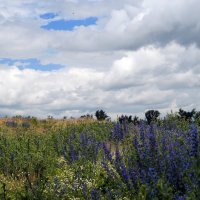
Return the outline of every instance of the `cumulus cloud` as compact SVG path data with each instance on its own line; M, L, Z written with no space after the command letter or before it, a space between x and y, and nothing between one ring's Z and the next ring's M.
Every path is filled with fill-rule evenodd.
M63 113L69 110L82 110L83 108L87 110L95 106L95 102L92 103L93 96L90 97L90 92L94 89L96 82L103 75L97 72L95 73L89 69L63 69L59 71L49 72L36 71L30 69L20 70L13 66L9 70L4 68L0 70L0 89L2 96L0 103L1 107L10 107L10 113L12 113L12 109L16 109L19 108L23 109L30 108L32 109L31 114L38 115L37 110L41 109L43 116L47 113L53 113L59 111Z
M20 63L9 66L4 63L0 63L0 113L5 114L18 114L42 116L53 115L59 117L65 115L73 115L78 116L87 112L91 113L100 108L106 109L112 116L122 112L140 114L148 109L156 108L165 111L179 107L192 108L192 106L200 108L198 102L199 96L198 92L200 85L200 49L199 30L200 32L199 13L200 5L197 0L176 0L172 2L165 0L160 1L150 0L126 0L120 1L112 0L108 1L68 0L41 1L29 0L25 3L21 0L11 1L2 0L0 7L0 58L17 59L36 59L43 65L56 63L65 67L54 71L46 71L30 69L19 70ZM52 20L84 19L89 17L97 17L97 24L88 27L80 26L71 31L44 30L40 28ZM46 13L56 13L55 18L43 19L40 16Z
M178 0L171 2L164 0L158 2L153 0L137 1L109 1L92 2L84 1L52 1L48 3L32 1L25 4L21 1L14 3L2 2L1 16L5 19L1 21L1 28L2 32L0 35L1 46L5 49L4 54L10 56L9 53L13 56L15 51L18 56L28 51L30 56L37 56L42 53L50 47L63 51L101 51L129 49L131 50L139 48L144 45L155 44L159 44L164 45L173 40L184 45L195 43L199 46L199 39L198 35L199 31L199 5L197 0L188 1ZM90 17L88 15L98 17L99 21L96 26L88 28L80 27L73 32L67 33L63 31L44 31L39 28L44 22L40 19L39 14L50 12L60 13L59 17L65 19ZM70 13L76 13L75 16ZM193 14L191 16L191 10Z
M92 112L100 107L104 107L111 113L130 112L130 108L133 112L140 112L152 107L160 109L170 108L171 103L176 101L179 106L185 106L191 103L198 104L198 93L191 101L191 94L199 89L200 73L196 73L195 69L198 65L198 61L194 62L193 57L187 60L188 65L183 70L181 65L186 55L190 55L191 51L193 51L200 56L199 48L192 46L187 48L174 43L172 43L164 48L160 48L149 46L134 52L126 52L124 56L120 60L115 60L109 70L104 72L96 69L86 68L65 68L55 71L51 71L47 72L28 69L20 70L16 67L4 68L0 68L0 89L2 96L0 103L2 112L5 106L10 114L19 109L23 110L24 114L28 114L44 116L48 114L59 116L75 111L76 115L87 112ZM173 54L176 49L176 55Z

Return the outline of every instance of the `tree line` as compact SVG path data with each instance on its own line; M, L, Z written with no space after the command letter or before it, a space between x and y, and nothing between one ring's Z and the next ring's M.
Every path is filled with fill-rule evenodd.
M190 111L186 111L181 108L180 108L178 112L174 115L179 119L183 119L191 122L192 121L196 120L196 119L200 118L200 111L195 111L197 110L193 109ZM159 115L160 117L160 112L157 110L149 110L145 112L145 117L148 124L149 124L158 120ZM137 124L142 120L138 118L140 117L129 115L123 115L122 113L122 115L118 117L118 121L121 123L125 122L132 123L136 125ZM95 113L97 120L102 121L108 119L109 117L105 111L101 110L97 110Z
M200 119L200 111L195 111L197 110L193 109L190 111L186 111L181 108L180 108L178 112L173 114L177 119L183 119L190 122ZM80 118L87 119L94 119L94 117L95 116L98 121L105 121L103 120L111 121L111 119L104 110L100 109L102 110L97 110L94 115L94 116L91 114L88 114L80 116ZM139 117L135 115L135 116L123 114L120 116L118 116L117 121L120 123L124 123L124 122L128 123L132 123L136 125L139 124L140 121L143 121ZM149 110L145 112L145 119L148 124L155 122L159 119L160 113L158 110ZM20 115L18 115L11 118L16 119L33 119L37 120L37 118L35 117L27 116L29 117L24 117ZM54 119L52 115L51 117L50 115L46 118L49 120ZM68 119L65 115L63 118L64 120ZM71 117L70 119L76 119L72 117Z

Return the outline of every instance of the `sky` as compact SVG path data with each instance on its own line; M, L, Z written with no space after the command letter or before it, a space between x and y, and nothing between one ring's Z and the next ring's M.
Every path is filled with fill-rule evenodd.
M10 1L1 0L0 9L0 116L13 115L33 116L44 118L51 115L58 119L67 116L77 117L88 113L93 115L97 109L104 109L107 114L113 118L123 113L143 117L145 112L150 109L157 109L164 115L172 110L176 111L180 108L187 110L194 108L200 110L200 20L200 2L196 0L175 0L171 1L165 0L46 0L14 0Z

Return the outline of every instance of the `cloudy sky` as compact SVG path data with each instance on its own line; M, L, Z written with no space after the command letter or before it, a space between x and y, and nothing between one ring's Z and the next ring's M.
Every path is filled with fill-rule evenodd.
M143 116L145 111L149 109L158 109L162 114L181 107L187 110L194 108L200 109L200 4L199 0L100 0L1 0L0 1L0 115L33 115L39 117L44 117L51 115L56 117L69 116L75 117L88 113L93 113L98 109L104 109L112 118L122 113Z

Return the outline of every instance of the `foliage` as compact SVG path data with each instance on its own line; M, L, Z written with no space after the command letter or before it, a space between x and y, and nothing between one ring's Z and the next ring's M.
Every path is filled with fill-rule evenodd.
M188 112L186 111L184 111L184 110L180 108L178 113L180 117L186 120L187 120L191 121L195 116L196 112L195 109L191 109L193 110Z
M18 124L14 121L11 120L6 122L6 126L11 127L17 127Z
M121 122L89 121L81 121L78 123L73 121L69 125L66 119L59 122L53 119L44 121L38 120L36 124L30 120L31 127L27 128L20 126L14 127L10 127L5 124L1 125L0 134L0 199L12 199L16 200L25 199L59 199L129 199L133 200L144 199L186 199L198 199L200 194L200 148L199 141L200 137L198 124L193 123L173 115L169 115L163 120L159 120L155 121L155 115L153 115L151 123L148 124L140 120L136 124L125 121Z
M101 121L106 119L108 117L105 111L101 110L97 110L95 114L95 115L97 119L97 120Z
M118 120L121 124L124 123L129 123L133 122L131 114L130 116L125 115L121 115L118 119Z
M145 116L147 120L147 121L149 125L152 121L156 121L160 114L159 111L155 110L147 110L149 111L145 112Z
M118 119L118 120L120 124L125 123L133 123L135 125L139 124L139 118L136 116L135 115L133 119L132 120L132 115L129 116L125 115L121 115Z
M86 115L82 115L80 118L93 119L93 115L87 114Z

